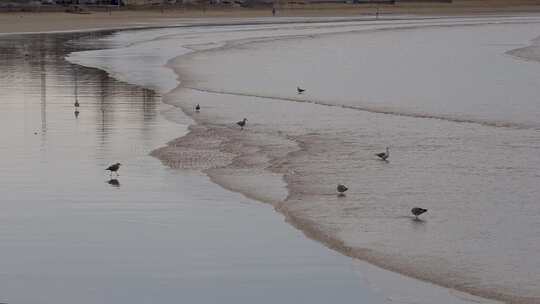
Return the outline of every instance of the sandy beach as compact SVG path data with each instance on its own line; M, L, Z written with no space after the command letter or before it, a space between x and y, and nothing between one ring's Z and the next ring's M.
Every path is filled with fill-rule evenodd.
M270 8L242 8L210 7L204 10L196 7L185 8L167 7L163 12L158 8L151 10L115 10L111 12L93 11L89 14L75 14L60 12L0 12L0 33L40 32L86 30L161 26L168 26L186 23L229 23L238 18L237 22L244 22L250 18L272 17ZM399 3L395 5L349 5L331 4L287 5L278 9L278 17L368 17L373 18L378 6L381 16L406 15L414 15L431 17L438 16L464 16L492 14L509 14L530 13L540 11L540 6L536 0L458 0L451 3Z
M106 28L148 28L135 31L111 31L70 40L72 53L66 52L68 62L93 69L104 70L112 78L156 93L143 92L141 108L146 113L135 120L126 100L110 113L118 112L120 125L96 108L116 103L95 92L97 160L104 167L106 157L129 157L143 161L134 168L123 189L140 190L120 200L119 194L86 198L83 205L95 214L80 230L89 229L99 253L109 245L124 254L124 248L111 245L126 236L123 229L136 229L158 248L172 249L154 269L143 261L151 254L138 255L117 270L130 272L131 266L144 262L134 273L138 277L124 287L152 285L156 294L166 284L164 299L175 299L177 282L189 282L195 290L208 288L206 278L196 283L178 274L187 268L197 278L215 259L222 279L238 277L229 288L245 285L246 274L261 282L246 299L226 288L218 290L230 296L226 302L249 302L266 283L282 289L276 273L275 280L261 280L271 267L262 267L258 273L236 260L240 251L226 251L227 255L218 259L218 253L190 266L190 258L210 248L213 253L222 250L220 239L266 220L265 232L276 229L267 209L242 210L242 204L269 203L286 221L308 237L334 250L330 255L298 240L303 236L286 237L291 231L277 229L276 252L286 252L290 244L299 244L297 254L269 254L267 265L301 264L292 286L299 286L297 293L283 294L297 297L311 293L330 273L334 282L347 282L341 290L338 283L325 288L334 288L328 300L316 293L304 298L309 302L342 299L345 302L360 298L372 303L528 303L540 302L540 260L536 256L539 233L538 186L540 113L534 98L540 73L537 62L540 18L534 1L456 1L455 5L402 4L384 9L385 15L375 22L370 14L374 7L345 11L341 8L289 9L277 19L267 16L267 10L158 11L73 14L64 13L0 14L0 32L80 31ZM193 247L174 271L163 271L182 247L168 244L176 240L172 227L192 230L210 208L214 220L224 214L235 213L239 224L217 236L211 234L231 225L226 219L202 229L205 237L211 241L193 240L189 233L181 234ZM99 230L92 225L101 221L101 211L120 210L120 217L127 224L100 245ZM41 127L42 147L21 159L51 157L54 123ZM262 237L256 233L234 237L234 248L265 247L273 233ZM72 302L80 293L88 296L84 302L108 298L79 291L80 285L63 298ZM122 202L134 200L142 213L130 213L117 203L109 204L112 197ZM118 144L122 133L114 130L121 127L136 133L129 137L129 149ZM408 211L414 206L429 208L422 221L415 221ZM8 205L16 219L26 219L17 207L21 200L11 196ZM173 205L177 196L187 189L171 190L184 183L192 187L180 206ZM342 269L351 256L361 284ZM0 279L14 286L8 294L13 299L25 280L13 283L9 275ZM351 188L344 198L335 195L336 183L345 183ZM47 117L49 121L62 121L61 131L71 127L74 118ZM57 245L70 247L74 240L50 234ZM390 147L390 162L381 162L374 154ZM149 208L153 218L146 218L145 200L157 200L158 209ZM159 111L153 101L152 115L148 116L148 96L159 97ZM147 270L157 271L158 283L142 279ZM190 294L190 300L211 303L216 298ZM21 187L24 174L9 182L9 189ZM237 261L242 275L225 266L228 260ZM306 285L293 285L317 272L319 275ZM16 240L6 264L17 260ZM48 222L48 210L35 207L39 216ZM256 214L253 222L240 224L239 218ZM235 121L249 119L245 130L240 131ZM51 246L46 259L59 263ZM134 297L115 296L118 302L133 302ZM105 222L111 230L117 218L109 216ZM30 50L28 43L18 45L22 55ZM56 277L60 281L77 274L68 272ZM134 238L127 248L142 250ZM316 252L308 262L301 258L306 252ZM61 202L70 202L69 193L61 193ZM34 207L39 200L30 194L27 199ZM333 265L320 273L315 265ZM303 95L296 92L296 85L308 89ZM81 169L91 171L92 163L84 162ZM83 282L92 282L100 276L84 277ZM265 255L265 249L243 258ZM243 245L242 238L261 240ZM104 80L92 79L90 89ZM81 216L75 209L63 215ZM145 157L158 159L170 170ZM199 114L193 110L197 103L203 107ZM120 261L118 254L105 263ZM200 203L212 201L212 206L200 207ZM147 186L144 179L157 175ZM361 296L352 291L361 285ZM4 165L11 173L17 166ZM6 233L6 241L18 239ZM98 202L104 209L89 207ZM10 268L10 275L17 273L17 267ZM189 210L198 210L190 220ZM178 220L190 223L179 227ZM76 263L88 261L84 255Z

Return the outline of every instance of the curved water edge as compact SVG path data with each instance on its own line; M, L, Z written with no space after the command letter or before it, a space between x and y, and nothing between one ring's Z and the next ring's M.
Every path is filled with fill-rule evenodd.
M523 60L528 61L539 63L540 61L540 36L533 39L531 40L531 44L528 46L511 50L505 53L507 54Z
M310 195L301 187L294 187L297 182L295 168L287 167L287 163L296 156L311 153L309 145L310 136L288 136L287 140L291 140L298 149L290 151L286 156L274 158L269 156L267 160L253 165L259 170L264 167L273 173L283 175L287 185L289 194L286 200L282 201L269 199L268 202L273 202L277 210L284 214L290 223L302 230L310 237L320 241L330 247L350 256L368 261L383 268L398 272L420 279L437 283L443 286L463 291L480 296L517 303L533 303L538 299L534 297L519 296L510 289L478 287L473 283L477 278L471 278L464 280L463 273L452 272L450 277L448 270L452 268L451 264L441 260L437 263L447 266L439 269L441 275L437 275L431 268L419 269L418 264L410 265L403 263L403 257L367 247L361 248L350 245L343 241L336 232L324 227L317 221L296 210L291 210L290 201L310 199ZM247 196L261 200L253 189L246 189L244 181L257 178L246 172L240 173L241 177L236 185L232 173L233 169L241 170L246 168L231 165L228 170L206 170L216 181L228 189L242 192ZM230 134L230 127L222 127L223 121L209 121L206 117L202 119L194 118L198 123L210 127L212 133L218 130L223 141L222 147L235 146L240 147L243 141L251 142L255 140L245 131L242 138L235 138L237 134ZM470 122L479 124L486 127L501 126L527 129L531 126L512 124L488 123L459 119L459 122ZM185 69L179 68L177 72L182 80L187 79L184 84L184 91L193 86ZM188 98L207 102L208 94L203 97L199 94L193 93L187 93ZM254 157L249 153L242 153L243 148L238 148L235 160ZM257 97L258 102L265 103L287 100L287 98L264 98ZM224 103L222 91L207 90L203 93L210 93L218 96ZM265 142L259 142L256 154L264 154ZM269 134L259 128L255 132L260 135L262 133L271 136L279 135L279 131ZM247 97L256 97L251 94L243 95L236 92L231 96L236 98ZM193 113L190 105L183 107L184 112ZM243 102L242 105L230 105L235 108L240 109L248 106ZM229 149L225 148L221 151L231 153ZM258 188L264 188L265 183L261 183ZM215 107L216 103L210 103L209 107ZM426 260L431 260L430 264L435 263L431 257ZM329 193L319 193L324 197ZM188 58L197 54L191 53ZM227 113L220 116L227 116L231 113ZM456 122L449 118L450 123ZM200 91L200 87L193 88ZM465 125L458 128L467 128ZM229 43L229 47L235 43ZM220 49L225 50L226 46ZM313 134L315 138L318 134ZM238 163L247 163L242 161Z
M340 238L337 230L329 230L327 226L322 226L318 221L306 216L298 202L313 199L312 194L299 184L298 176L303 177L297 165L291 165L292 160L300 160L307 154L312 154L326 144L315 146L320 142L329 139L316 132L310 132L287 134L286 130L273 129L265 130L257 126L240 133L234 127L234 123L224 124L223 120L229 114L216 117L217 112L207 115L206 105L203 106L203 112L197 115L193 111L193 100L199 100L204 95L204 102L214 106L218 104L206 100L208 94L197 92L181 85L164 96L165 102L181 107L184 112L195 120L197 124L190 127L188 135L170 142L168 146L157 149L152 154L171 167L195 169L205 171L212 180L227 189L242 193L248 197L273 204L277 210L286 216L287 221L304 232L309 237L320 241L329 247L349 256L362 259L386 269L455 289L481 296L517 303L535 303L536 297L519 297L511 294L509 290L498 291L475 287L470 283L464 283L458 275L448 279L447 272L435 277L432 269L417 269L414 264L403 263L402 259L376 249L349 245ZM323 201L332 200L333 195L324 189L322 193L313 193L322 197ZM215 99L222 101L222 94L207 92ZM178 103L179 97L188 97L189 102ZM339 139L329 144L344 144ZM176 71L182 79L184 71ZM281 102L283 98L267 102ZM371 112L362 115L378 115ZM171 59L170 66L176 61ZM256 98L262 101L267 98ZM305 109L307 105L300 105Z
M406 275L414 278L481 297L513 303L536 303L537 297L521 297L510 294L510 290L482 289L464 282L460 272L448 272L434 273L430 267L422 269L403 260L402 256L366 247L356 247L349 244L339 237L339 231L322 226L315 218L312 218L288 203L293 202L305 202L318 195L325 201L334 199L332 189L334 185L323 189L323 193L310 194L298 180L298 168L290 166L291 159L300 159L307 154L316 153L317 147L310 146L310 141L320 134L308 134L299 137L265 133L258 130L254 132L245 129L242 134L232 126L217 125L199 118L195 115L191 115L198 125L190 127L189 135L172 141L168 146L154 150L151 154L162 160L166 165L183 169L188 162L188 169L199 169L206 173L212 181L229 190L241 193L249 198L272 204L278 212L284 215L287 222L300 230L308 237L324 244L328 247L350 257L366 261L381 268ZM284 154L277 156L272 146L279 139L289 147ZM446 261L429 258L432 263L438 263L445 268L452 266ZM186 114L193 113L191 107L181 107ZM273 143L269 145L266 139L274 138ZM286 199L283 192L283 181L285 181Z
M220 86L208 87L201 78L208 75L196 75L194 79L192 73L186 73L184 69L178 69L177 72L185 88L211 93L225 94L266 99L281 100L310 103L328 106L337 106L353 110L407 117L442 120L460 123L468 123L494 127L540 130L540 124L531 111L530 117L520 117L513 119L490 112L488 108L473 108L471 113L462 112L436 105L425 110L421 108L424 104L419 107L412 107L404 103L392 103L378 102L341 99L331 100L332 96L302 95L292 95L287 92L267 90L261 92L259 87L240 87L238 83L231 82L234 87L228 88ZM185 54L184 58L189 58L193 60L205 60L215 54L223 54L224 51L228 51L252 47L256 50L260 50L276 42L287 43L294 40L311 39L322 39L329 37L342 35L367 34L425 29L435 29L456 28L508 24L513 25L538 23L538 21L521 22L511 21L504 22L490 21L481 23L472 22L453 24L417 24L403 23L391 25L370 26L360 29L350 28L339 31L322 32L309 34L287 35L258 38L251 38L232 40L227 40L217 45L184 45L192 51ZM538 53L536 44L526 47L504 52L517 58L521 54L519 58L538 62L540 58L538 54L530 54L534 51ZM506 106L505 104L498 103L492 107ZM504 108L508 112L513 112L512 108ZM490 88L478 88L478 91L486 90ZM513 96L504 96L508 98L513 98ZM525 113L532 109L525 109ZM482 114L483 110L488 114ZM449 104L454 101L448 100ZM407 100L414 103L414 100Z
M396 109L386 108L383 106L352 106L328 103L322 100L298 98L275 96L238 92L230 92L222 90L214 90L205 88L184 86L186 88L203 92L249 97L253 97L274 100L285 100L293 102L310 103L324 106L335 107L340 107L348 109L367 112L371 113L410 117L424 119L430 119L441 120L459 123L467 123L493 127L523 129L540 130L540 125L525 123L520 123L509 121L503 121L485 120L474 118L468 118L456 116L431 113L411 112L406 109ZM539 62L537 58L528 60Z

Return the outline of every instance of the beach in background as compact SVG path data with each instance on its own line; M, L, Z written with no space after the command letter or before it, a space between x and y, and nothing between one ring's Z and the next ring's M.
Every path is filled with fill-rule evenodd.
M339 3L307 3L300 1L280 2L277 6L277 16L272 17L271 5L247 7L220 5L208 5L204 3L197 5L164 5L136 6L124 8L119 8L115 6L83 6L88 14L76 14L64 12L68 7L44 5L40 7L29 7L24 11L20 11L15 8L11 9L0 8L0 33L29 32L72 31L120 28L134 28L179 25L180 24L213 24L256 22L284 22L286 18L293 18L292 22L298 22L302 18L325 17L334 17L364 19L375 19L378 11L378 17L382 19L389 18L403 18L404 16L420 18L433 18L449 16L461 16L466 17L488 15L505 15L528 14L540 11L540 6L537 0L453 0L452 2L404 1L398 1L394 4L368 3L351 4Z

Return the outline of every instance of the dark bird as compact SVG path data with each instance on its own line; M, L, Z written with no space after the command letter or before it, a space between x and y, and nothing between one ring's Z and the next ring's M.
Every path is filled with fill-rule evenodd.
M74 104L75 107L79 107L80 105L77 99Z
M107 182L107 183L114 187L120 187L120 183L118 179L112 178L108 181Z
M116 173L117 177L119 175L118 172L118 171L120 168L121 164L120 163L116 163L114 164L109 166L106 170L110 171L111 176L113 172Z
M199 104L197 104L195 108L195 111L198 112L199 112L201 108Z
M306 91L306 90L299 87L297 87L297 90L298 94L301 94Z
M389 147L387 147L386 150L386 152L377 153L376 156L377 156L381 159L385 161L388 159L390 154L389 153Z
M339 196L343 196L345 195L344 192L345 192L349 189L344 185L342 184L338 184L337 187L337 191L339 192Z
M237 124L238 125L240 126L242 130L243 130L243 129L246 124L247 120L245 117L242 121L238 121Z
M414 215L416 220L418 220L418 216L428 211L426 210L428 209L418 208L420 207L415 207L411 209L411 213Z

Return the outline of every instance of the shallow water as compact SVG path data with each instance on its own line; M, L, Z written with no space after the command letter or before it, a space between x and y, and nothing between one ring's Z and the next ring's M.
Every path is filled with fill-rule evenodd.
M105 72L70 64L63 59L65 54L87 44L65 42L89 36L87 33L58 35L8 36L0 38L0 125L2 129L0 192L0 241L2 252L0 260L0 303L148 303L181 301L187 303L256 303L294 302L327 303L339 296L340 302L355 302L359 299L382 304L384 297L370 288L356 272L350 260L303 237L301 233L286 225L271 208L222 189L197 172L168 169L148 153L184 132L191 121L177 109L162 103L159 95L149 90L113 80ZM103 168L116 160L124 163L120 175L112 181ZM76 99L80 104L78 117L74 115ZM98 43L91 47L105 47Z
M267 41L230 45L225 53L221 49L199 53L191 58L206 65L218 67L221 73L208 73L205 69L190 72L186 80L194 79L195 87L219 92L314 102L327 105L341 105L367 111L419 117L439 118L460 122L474 122L492 125L524 127L540 129L538 121L540 114L536 98L537 88L540 71L535 64L517 61L505 52L528 45L531 39L538 35L538 23L519 24L495 24L471 26L448 25L378 30L320 36L294 37L294 44L288 38L281 41ZM306 94L299 97L294 89L298 85L308 89ZM241 74L234 68L242 65Z
M473 21L451 20L400 24L332 24L222 31L217 34L206 28L195 35L182 29L139 33L142 42L129 45L143 53L152 48L152 43L176 45L195 51L169 63L179 75L183 85L166 96L166 101L179 106L200 124L192 130L193 136L178 140L158 153L168 163L173 165L186 159L192 161L224 187L273 204L290 222L310 236L343 253L370 261L376 265L453 288L514 303L535 303L539 300L538 217L540 150L537 121L539 108L535 99L539 69L538 63L518 60L509 55L513 50L528 46L537 35L537 19L493 18ZM115 65L103 61L118 56L119 50L74 54L72 60L114 70ZM408 212L414 205L429 208L424 221L413 221ZM279 189L282 176L287 183L288 195L284 201L280 191L260 191L269 185ZM389 163L380 162L374 155L390 145L392 155ZM335 197L335 184L345 182L351 189L346 197ZM240 133L234 127L234 121L249 117L248 129ZM231 164L224 167L223 160L232 154L238 156ZM309 89L301 96L294 91L298 84ZM194 114L192 108L197 102L203 105L202 113ZM170 58L165 52L162 62Z
M370 303L492 303L405 277L347 258L305 238L300 232L284 224L282 218L269 207L224 190L210 182L206 176L191 170L169 170L149 154L153 149L186 132L186 127L193 122L177 109L161 103L159 94L114 80L102 71L69 64L63 59L66 52L97 48L107 48L119 45L102 33L77 34L5 36L0 39L0 65L2 69L0 85L0 123L2 127L1 189L0 240L2 251L0 262L0 301L10 303L147 303L181 301L188 303L276 303L326 303L337 300L341 303L364 301ZM132 75L146 86L163 89L172 83L168 73L156 72L154 78L138 78L142 66L130 65L135 71ZM112 179L103 169L115 160L124 163L119 176ZM144 68L162 71L159 63L162 57ZM80 104L78 117L74 105L76 99ZM116 61L102 56L111 66ZM130 78L118 73L114 74L121 79Z

